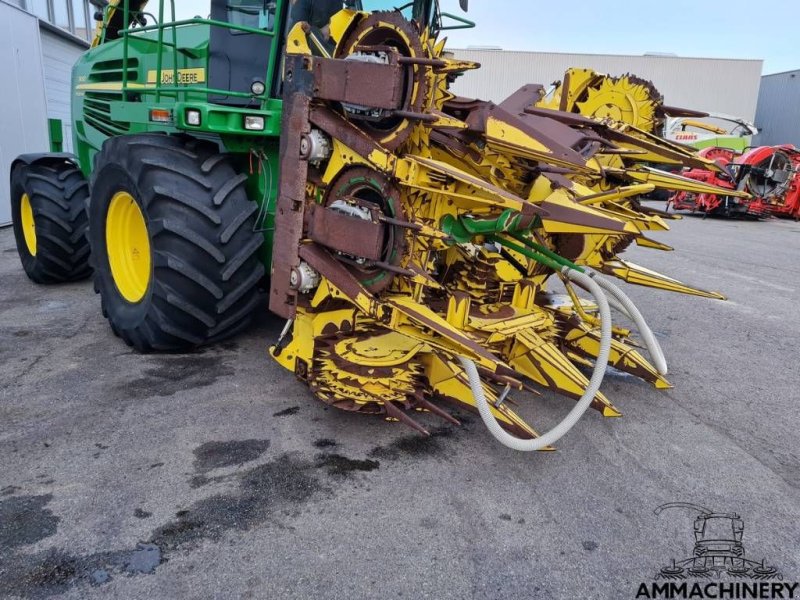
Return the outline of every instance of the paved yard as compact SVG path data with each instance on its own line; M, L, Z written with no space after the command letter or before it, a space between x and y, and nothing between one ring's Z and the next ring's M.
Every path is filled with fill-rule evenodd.
M24 278L8 228L0 236L0 596L87 598L371 598L634 598L641 582L651 582L661 567L691 554L693 513L683 510L652 513L664 502L687 501L741 514L745 522L744 544L749 557L776 566L788 581L800 580L800 352L800 224L787 221L757 223L687 218L657 237L679 249L671 254L632 249L630 259L730 295L728 303L628 288L659 335L671 365L672 390L660 394L635 379L610 376L603 387L625 416L606 420L591 412L552 453L516 454L496 444L476 417L466 416L462 428L440 427L431 439L422 439L403 427L327 409L266 354L283 324L265 314L253 331L218 347L188 356L137 356L110 333L89 283L39 288ZM527 399L521 411L541 431L556 423L572 402L546 394L542 399Z

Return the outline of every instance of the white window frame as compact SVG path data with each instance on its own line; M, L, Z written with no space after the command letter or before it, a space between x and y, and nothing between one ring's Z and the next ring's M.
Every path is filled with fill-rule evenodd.
M82 0L84 7L86 22L82 26L86 28L87 36L85 39L77 34L76 19L73 9L73 2L70 0L47 0L47 9L48 15L47 22L55 26L54 17L54 2L62 2L66 3L69 23L69 28L64 30L77 37L90 41L92 26L92 17L91 7L88 0ZM29 7L30 0L19 0L22 9L32 13Z

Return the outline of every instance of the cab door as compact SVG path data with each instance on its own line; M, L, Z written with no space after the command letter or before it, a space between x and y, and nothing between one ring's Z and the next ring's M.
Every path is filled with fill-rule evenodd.
M270 62L275 59L271 56L272 43L276 28L278 4L275 0L211 0L211 19L262 30L272 35L261 35L220 27L211 27L209 46L209 87L216 89L249 93L254 82L259 81L270 87L266 79ZM221 95L210 95L209 100L215 103L236 106L254 106L258 104L257 100Z

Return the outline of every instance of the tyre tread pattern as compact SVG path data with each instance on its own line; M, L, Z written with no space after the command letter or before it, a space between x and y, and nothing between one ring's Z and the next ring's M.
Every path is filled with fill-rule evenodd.
M255 231L256 204L248 198L245 186L248 177L237 172L230 158L219 152L216 145L178 135L141 134L107 139L97 157L91 185L93 191L109 167L125 172L135 185L148 222L153 263L153 279L150 292L143 302L143 317L131 323L117 317L113 304L121 301L115 289L110 289L106 253L92 252L96 272L95 287L101 295L102 304L115 332L127 343L140 351L185 351L224 339L246 328L262 300L258 289L266 271L261 259L263 235ZM91 233L92 244L101 244L102 236ZM90 210L93 227L99 210Z
M51 284L78 281L88 278L91 273L89 258L89 244L87 239L88 219L85 206L88 195L88 183L81 172L73 163L60 159L52 159L17 167L12 175L12 194L21 190L29 195L37 234L37 251L35 256L30 256L22 245L24 241L21 231L21 225L15 223L15 235L19 229L17 240L24 268L30 279L39 284Z

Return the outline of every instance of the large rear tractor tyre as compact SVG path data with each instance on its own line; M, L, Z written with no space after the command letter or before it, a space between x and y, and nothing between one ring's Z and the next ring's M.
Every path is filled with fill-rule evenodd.
M32 281L42 284L62 283L86 279L91 273L89 262L89 245L86 238L87 220L85 205L88 194L88 183L79 169L70 161L54 158L31 164L19 164L12 170L10 184L13 230L20 259L25 272Z
M182 137L153 134L141 134L108 139L98 153L92 178L89 217L95 289L101 296L103 312L115 333L140 352L184 352L228 337L247 327L260 300L259 284L266 272L261 261L262 234L255 232L257 205L248 198L245 188L246 176L236 172L231 161L215 145Z

